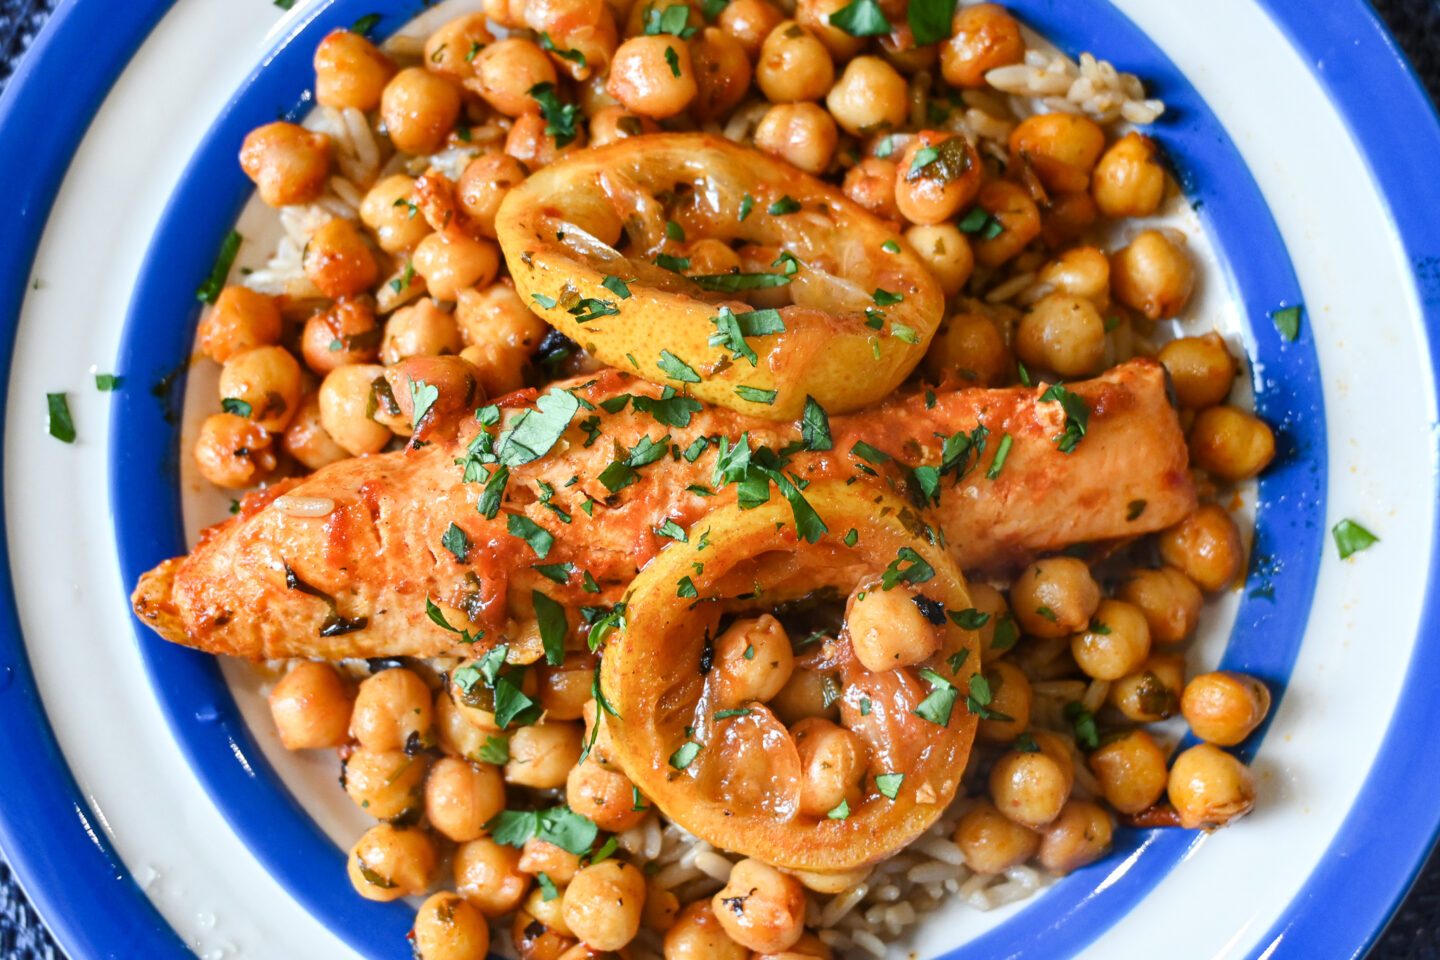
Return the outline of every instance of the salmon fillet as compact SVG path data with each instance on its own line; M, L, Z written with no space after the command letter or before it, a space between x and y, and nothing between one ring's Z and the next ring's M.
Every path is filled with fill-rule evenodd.
M238 515L206 530L190 555L166 561L139 579L131 600L137 616L168 640L210 652L249 658L419 656L474 653L502 641L538 656L532 591L540 591L571 609L615 602L640 568L664 546L668 520L685 529L713 508L736 500L737 484L715 484L716 461L744 438L756 461L789 450L786 479L849 478L898 490L940 530L962 570L994 571L1067 546L1136 536L1173 525L1195 508L1186 444L1158 362L1137 359L1067 388L1090 411L1083 435L1044 387L903 392L865 411L830 419L831 450L800 450L801 426L757 420L711 407L656 414L661 388L615 371L552 385L584 401L559 440L540 458L511 466L504 499L492 519L477 510L486 484L464 481L464 462L482 424L469 417L452 437L409 450L350 459L247 496ZM534 390L506 397L505 420L488 431L495 436L536 403ZM295 516L283 507L297 497L334 501L324 517ZM468 645L427 615L427 596L450 625L484 636ZM1007 452L998 473L992 466L1001 449Z

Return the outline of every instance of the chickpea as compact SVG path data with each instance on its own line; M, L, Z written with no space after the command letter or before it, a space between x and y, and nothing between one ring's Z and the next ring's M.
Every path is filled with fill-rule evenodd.
M1256 789L1252 772L1240 760L1209 743L1201 743L1184 751L1175 760L1168 777L1167 794L1184 828L1210 830L1227 824L1251 811L1255 805Z
M414 823L423 809L423 794L426 771L426 761L424 755L412 757L400 749L377 750L361 746L354 749L346 759L343 768L343 786L352 800L374 818L395 823Z
M518 728L510 737L510 759L505 768L506 782L539 789L554 789L565 783L568 772L578 761L583 748L581 725L572 722L557 721Z
M1097 804L1083 800L1069 800L1053 823L1043 831L1037 857L1041 865L1054 874L1063 876L1097 860L1110 848L1113 829L1109 814Z
M710 901L700 900L687 905L680 913L664 938L664 960L749 960L749 951L731 938L718 919Z
M660 119L671 117L683 111L697 95L698 89L688 47L669 34L635 36L625 41L616 52L606 89L629 110L639 115Z
M495 238L495 218L501 203L510 190L524 180L527 175L523 165L513 157L503 153L483 155L471 161L456 184L456 197L474 227L487 237Z
M822 819L844 801L856 806L860 800L859 784L867 768L867 752L864 745L854 733L825 719L811 717L800 721L790 730L799 752L801 772L800 813Z
M896 163L895 197L898 210L904 218L916 224L933 225L946 221L972 202L981 188L981 167L976 150L961 137L937 131L924 130L920 132L902 151ZM928 163L918 156L922 150L934 151L938 154Z
M379 275L378 265L355 225L347 219L331 219L315 230L305 248L302 259L305 273L314 285L328 298L337 299L361 293L373 286Z
M1018 358L1028 365L1051 370L1063 377L1076 378L1092 374L1101 365L1105 347L1105 322L1091 300L1061 292L1055 292L1047 295L1033 305L1022 318L1016 333L1014 347Z
M1213 592L1220 590L1242 573L1244 550L1237 525L1223 508L1214 504L1205 504L1184 520L1159 535L1159 548L1162 559L1185 574L1203 590Z
M659 132L661 127L652 119L630 112L622 104L611 104L590 115L589 138L591 146L600 146L636 136ZM697 63L696 68L697 84L703 85L705 75ZM703 88L700 96L704 95Z
M688 275L712 275L741 271L743 262L741 256L725 242L714 238L703 238L684 245L684 251L691 264Z
M1113 255L1111 260L1112 286L1116 299L1153 320L1176 316L1187 302L1194 285L1194 267L1182 244L1176 242L1167 234L1154 230L1147 230L1136 237L1130 244Z
M804 931L806 901L804 888L800 881L759 860L745 858L733 867L726 886L712 897L711 907L720 925L735 942L760 952L775 952L787 949L796 943Z
M1023 188L1009 181L989 180L980 187L975 202L1003 227L1000 233L987 240L982 234L973 242L976 259L986 266L998 266L1022 252L1031 241L1040 234L1041 222L1038 207Z
M425 278L428 290L432 297L442 300L455 300L462 289L487 286L493 281L499 266L500 254L497 245L489 240L473 238L456 227L428 234L415 249L413 262L416 272Z
M227 286L222 290L213 307L201 322L197 332L197 345L201 351L222 364L239 354L255 348L279 343L282 331L282 316L273 298L241 286Z
M1071 654L1087 676L1102 680L1116 680L1139 668L1149 655L1151 642L1147 620L1140 609L1123 601L1107 599L1101 601L1087 628L1071 637Z
M478 762L494 753L486 750L487 744L493 748L496 743L503 744L508 750L508 741L493 724L493 714L485 713L488 722L481 723L480 718L471 715L482 712L458 704L452 696L453 686L448 690L443 689L437 693L434 703L434 716L440 747L449 755L462 757Z
M367 415L367 406L372 390L372 382L383 377L384 368L377 365L351 365L338 368L326 375L319 391L320 420L324 431L352 456L379 452L391 438L391 431Z
M394 364L410 357L423 356L436 356L459 353L462 348L462 340L454 317L438 308L433 299L425 298L392 314L385 327L385 335L381 349L381 358L387 364Z
M619 15L608 3L596 3L592 0L527 0L523 17L530 28L540 34L551 33L553 43L557 49L551 54L558 66L574 80L581 81L606 72L619 42L617 22ZM561 55L566 49L573 54L568 58Z
M983 3L979 5L958 7L952 21L952 36L941 44L940 57L942 75L948 84L963 87L984 87L986 83L984 74L992 69L1022 62L1026 47L1018 22L999 4Z
M533 919L538 921L550 930L572 941L564 950L572 946L576 935L569 927L564 917L563 896L563 887L567 885L579 869L577 857L577 866L563 882L552 876L550 878L556 885L558 895L548 897L543 889L532 889L517 913L529 915Z
M516 914L511 927L512 942L521 960L561 960L570 949L578 945L577 941L555 929L531 914L523 906ZM562 898L556 897L549 905L560 904ZM526 903L533 902L533 893Z
M1089 185L1090 174L1105 147L1105 133L1093 120L1078 114L1057 112L1033 115L1021 121L1012 131L1009 138L1009 147L1012 154L1027 159L1044 186L1057 192L1077 192L1086 190Z
M774 27L764 40L755 69L755 80L768 100L774 103L788 103L820 100L834 84L835 73L832 58L825 46L814 34L793 21L784 21Z
M1179 697L1185 682L1185 664L1183 656L1176 654L1152 655L1138 670L1112 683L1107 700L1129 719L1138 722L1158 722L1179 713Z
M352 699L351 691L336 669L326 662L303 661L291 669L273 688L268 699L272 717L281 742L287 750L310 749L344 746L348 739L348 728Z
M1013 719L1008 720L992 719L982 719L978 726L977 734L981 739L994 742L1010 742L1028 729L1033 696L1029 679L1019 667L1007 662L990 662L985 665L984 674L992 692L991 711Z
M596 663L594 656L571 653L565 657L565 662L559 665L544 665L538 668L539 690L539 699L548 720L578 720L582 718L584 705L590 700L593 673Z
M583 942L599 950L617 950L628 944L638 933L646 892L645 878L639 869L622 860L609 859L580 870L565 890L563 913L567 925Z
M301 337L301 351L307 366L316 373L323 375L341 366L374 362L378 357L382 332L376 318L373 306L366 300L346 298L335 302L328 310L313 315L306 320Z
M1122 814L1136 814L1154 805L1164 793L1167 781L1166 752L1146 731L1136 729L1106 742L1088 756L1088 765L1101 785L1106 801Z
M232 413L210 415L203 423L195 444L193 455L200 474L212 484L226 488L239 489L256 485L267 479L277 466L272 437L258 424Z
M364 746L373 750L399 750L411 745L412 740L419 741L428 739L432 728L431 690L415 672L402 668L391 668L375 673L360 684L350 725L351 734Z
M812 174L822 174L830 162L839 139L834 120L826 110L811 102L776 104L770 108L755 131L754 140L756 148Z
M574 139L562 148L547 119L538 113L527 113L515 119L505 141L504 152L532 171L551 164L563 154L579 149L585 145L583 127L576 126Z
M826 105L842 129L855 136L865 136L884 129L897 129L905 124L908 111L908 83L895 69L879 57L863 56L852 59L826 97ZM806 0L806 2L829 2L829 0ZM802 3L801 10L805 9L806 3Z
M689 110L699 124L722 120L744 99L752 80L752 69L750 59L743 44L720 27L704 27L699 35L691 40L690 52L698 92Z
M1192 464L1213 475L1234 482L1254 477L1264 470L1275 457L1275 437L1269 426L1249 413L1232 406L1222 405L1202 410L1196 417L1189 439Z
M425 810L431 826L444 836L456 842L467 842L482 837L484 825L505 809L505 789L499 771L491 764L478 764L446 756L437 761L431 770L425 785Z
M315 98L319 104L339 109L351 108L367 114L379 105L383 89L395 72L395 64L364 36L351 30L339 28L327 35L317 47L313 62L316 77Z
M972 608L988 616L986 622L976 631L982 644L982 663L989 664L1008 653L1014 645L1018 631L1010 615L1010 608L1003 594L989 584L976 580L968 584Z
M1157 158L1158 148L1152 139L1132 131L1113 145L1103 154L1096 166L1091 180L1091 193L1101 214L1114 219L1148 216L1156 212L1164 193L1166 177L1164 170Z
M529 351L491 342L464 347L460 355L477 369L482 388L487 397L497 398L524 387L526 375L529 365Z
M218 386L221 399L246 405L235 412L240 412L272 433L282 431L293 416L300 400L301 388L301 372L299 364L287 350L278 346L263 346L233 356L225 363L219 378Z
M419 909L413 928L413 947L417 960L483 960L487 957L490 943L490 932L485 917L469 903L452 892L444 891L431 896Z
M974 259L968 238L950 222L931 226L920 225L909 228L904 235L918 256L938 282L947 298L960 294L973 269ZM996 341L1004 351L1004 344L996 330ZM1005 351L1008 369L1008 351Z
M558 886L568 885L580 868L580 857L548 841L532 838L524 843L518 868L525 873L535 876L543 872ZM570 936L569 928L564 924L563 916L546 916L546 920L555 928Z
M919 663L934 655L943 642L942 628L927 619L917 601L920 593L907 585L899 585L890 590L880 589L879 583L869 583L853 592L846 607L846 630L856 657L865 669L878 673Z
M1236 364L1218 333L1212 332L1203 336L1176 339L1163 346L1156 356L1169 372L1177 402L1183 407L1200 410L1220 403L1228 396L1236 374Z
M361 221L372 231L380 248L390 254L413 248L431 230L428 222L419 213L418 199L415 192L415 179L402 174L395 174L381 180L368 191L360 207Z
M862 160L848 171L844 179L843 190L848 198L877 217L888 220L900 220L900 214L895 199L896 165L890 160L870 157ZM732 4L741 0L732 0Z
M723 8L717 20L718 27L740 42L750 60L754 61L759 58L765 40L777 26L784 22L786 16L779 8L765 0L733 0Z
M411 67L400 71L386 85L381 99L380 112L388 134L397 149L403 152L420 155L434 153L443 147L459 116L461 105L460 91L451 81L440 75L419 67Z
M348 857L347 868L350 879L357 892L366 899L384 902L422 894L429 886L435 870L437 856L433 842L426 832L417 828L397 827L387 823L380 823L366 831L352 848Z
M1015 618L1025 633L1042 638L1056 638L1069 635L1086 627L1100 603L1100 591L1087 566L1079 559L1068 557L1050 557L1033 562L1024 569L1011 587L1010 602Z
M954 841L963 851L966 864L973 872L990 875L998 874L1026 862L1034 855L1040 844L1039 834L1001 814L991 802L981 799L962 817L957 826Z
M1042 213L1042 237L1049 248L1058 248L1078 239L1093 226L1098 217L1098 210L1094 201L1088 192L1051 194L1049 205Z
M558 77L552 60L536 43L523 39L509 37L495 42L481 50L472 61L475 75L466 85L499 112L510 117L518 117L536 109L536 102L528 91L540 83L556 84Z
M456 850L452 861L456 891L487 917L494 918L510 912L522 902L530 887L531 877L519 869L520 851L497 843L486 837L461 844Z
M638 801L634 785L625 775L604 768L597 762L588 758L585 762L574 765L568 772L566 783L566 798L573 811L593 821L603 830L619 833L638 825L651 807L643 799Z
M1170 644L1178 642L1188 637L1198 623L1203 597L1198 587L1178 569L1169 566L1156 570L1133 568L1127 572L1117 591L1118 598L1139 608L1146 618L1152 639L1155 643Z
M790 678L794 664L793 653L787 633L779 621L769 614L736 621L715 640L713 674L718 706L722 709L734 708L748 701L765 702L775 696Z
M1108 258L1095 246L1083 246L1069 249L1063 252L1039 271L1037 279L1052 286L1059 292L1086 299L1100 309L1108 305L1110 297L1110 267Z
M474 61L479 52L495 40L483 13L473 13L458 17L441 26L425 42L423 63L426 69L462 81L474 76Z
M239 155L241 167L256 185L263 202L272 207L309 203L319 198L323 193L329 176L331 153L329 137L286 122L275 122L255 129L245 137Z
M833 677L803 668L795 668L787 682L768 704L782 723L793 725L808 717L821 717L831 720L839 719L839 683Z
M968 384L994 386L1004 382L1014 370L1013 359L996 324L983 314L959 313L943 322L928 350L924 361L926 374L939 383L953 375Z
M846 6L849 0L800 0L795 11L795 18L799 24L814 34L824 45L837 62L848 60L863 51L867 44L867 38L855 36L831 23L831 16Z
M1059 814L1069 795L1073 780L1073 771L1067 755L1063 760L1043 750L1034 752L1012 751L1004 755L992 769L989 780L989 789L996 807L1006 817L1019 824L1037 829L1053 821ZM1039 744L1039 736L1032 735Z
M1181 712L1197 737L1220 746L1234 746L1242 742L1255 730L1268 714L1271 699L1267 687L1255 677L1238 672L1221 671L1199 675L1186 685L1180 701Z

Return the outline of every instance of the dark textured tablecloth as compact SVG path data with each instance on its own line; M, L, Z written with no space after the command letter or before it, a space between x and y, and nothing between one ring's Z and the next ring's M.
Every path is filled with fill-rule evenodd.
M1368 960L1440 960L1440 857L1433 857ZM1433 96L1440 101L1440 0L1373 0ZM0 856L0 960L63 960L64 955L57 949ZM57 0L0 0L0 88L46 18ZM233 2L263 3L268 0L229 0Z

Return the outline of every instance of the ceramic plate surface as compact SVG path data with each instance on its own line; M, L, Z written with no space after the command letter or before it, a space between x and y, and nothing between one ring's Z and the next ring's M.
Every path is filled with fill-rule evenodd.
M3 457L5 546L0 575L0 844L73 960L112 956L409 957L410 907L361 901L345 879L343 850L368 822L336 786L329 754L287 754L276 742L252 671L162 643L131 618L125 596L140 572L183 549L224 507L181 457L213 393L213 370L184 375L199 312L194 291L232 225L249 237L239 263L258 266L267 244L234 152L250 127L307 109L313 47L328 30L380 12L377 34L429 30L475 1L308 0L286 13L261 0L73 0L59 9L0 101L0 178L19 200L0 250L0 360L8 360ZM1010 9L1072 56L1087 50L1141 76L1170 108L1151 133L1167 148L1191 206L1171 219L1200 250L1205 284L1187 314L1197 330L1217 327L1248 357L1256 407L1277 429L1280 458L1246 499L1257 529L1247 584L1217 603L1190 659L1263 675L1279 697L1268 727L1247 743L1261 786L1256 814L1211 838L1177 831L1121 831L1114 855L1011 907L983 915L958 905L933 916L896 955L1035 958L1140 956L1160 942L1177 958L1358 956L1375 938L1420 865L1440 823L1440 757L1425 748L1440 702L1425 680L1440 669L1433 591L1436 526L1436 372L1430 343L1440 328L1440 235L1426 212L1440 209L1440 126L1397 51L1360 1L1226 0L1180 7L1166 0L1069 3L1017 0ZM1341 563L1327 532L1343 516L1363 522L1383 542ZM46 393L68 391L80 438L66 446L46 436ZM1268 314L1303 303L1300 339L1283 342ZM92 373L119 373L117 393L96 392Z

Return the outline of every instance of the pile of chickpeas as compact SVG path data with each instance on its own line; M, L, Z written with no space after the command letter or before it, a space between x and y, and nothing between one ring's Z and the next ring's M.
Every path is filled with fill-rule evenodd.
M1187 678L1182 645L1196 628L1205 595L1233 586L1246 565L1241 530L1220 503L1274 458L1274 434L1255 416L1227 402L1238 366L1218 334L1182 337L1154 349L1161 323L1182 315L1195 283L1195 267L1177 231L1144 228L1110 251L1101 244L1125 218L1151 217L1178 194L1152 139L1136 131L1119 136L1080 112L1012 116L984 74L1024 60L1020 25L995 3L959 7L950 39L917 46L900 0L879 0L893 32L856 38L830 22L848 0L802 0L793 11L767 0L692 1L681 33L648 31L676 0L487 0L486 11L446 23L415 52L383 51L359 32L336 30L315 51L315 100L324 107L363 113L401 159L356 188L363 196L354 217L332 216L315 229L302 255L303 275L279 297L229 285L200 323L199 350L219 364L223 410L203 422L193 455L203 477L233 490L388 449L411 432L409 418L385 398L420 368L427 383L495 397L544 380L534 356L551 331L515 293L495 238L495 213L511 187L568 152L663 130L720 130L839 186L850 199L895 227L934 273L949 306L920 372L926 380L1004 386L1028 376L1082 378L1130 354L1154 353L1170 372L1204 506L1127 555L1148 559L1100 573L1074 556L1039 558L1004 590L972 582L993 701L969 779L985 797L971 801L954 834L971 871L993 875L1030 860L1061 874L1098 859L1110 844L1113 812L1136 823L1215 828L1250 810L1256 790L1248 768L1230 753L1266 718L1270 695L1258 679L1226 671ZM594 655L573 649L562 664L528 671L525 690L545 708L541 722L505 731L446 678L460 663L385 662L362 679L326 662L296 662L269 697L277 729L286 748L339 750L347 794L378 822L351 849L348 871L360 895L379 901L430 893L443 864L453 882L421 905L412 937L422 960L473 960L487 954L491 922L508 917L514 946L526 960L623 955L642 927L662 934L666 959L794 960L832 955L805 923L806 884L756 859L738 863L720 893L684 905L621 852L597 863L537 838L518 848L495 842L486 826L503 810L564 803L607 833L625 832L655 814L607 754L591 686ZM721 681L782 711L803 747L810 807L821 812L852 788L831 728L825 677L796 666L781 676L765 670L790 654L785 628L768 615L734 624L723 649L763 646L776 656L723 656ZM334 190L339 148L327 134L279 121L251 132L239 157L266 205L311 206ZM667 239L665 250L704 274L735 255L710 238ZM916 169L917 155L962 136L963 170L951 177ZM1083 751L1069 722L1052 716L1056 699L1082 702L1101 734ZM1139 727L1181 714L1202 742L1172 758L1168 739ZM541 110L544 91L578 108L570 141ZM985 143L933 109L948 102L954 115L990 111ZM456 180L422 158L456 149L471 155ZM596 364L571 344L571 356L547 375L586 373ZM1020 640L996 643L1008 622Z

